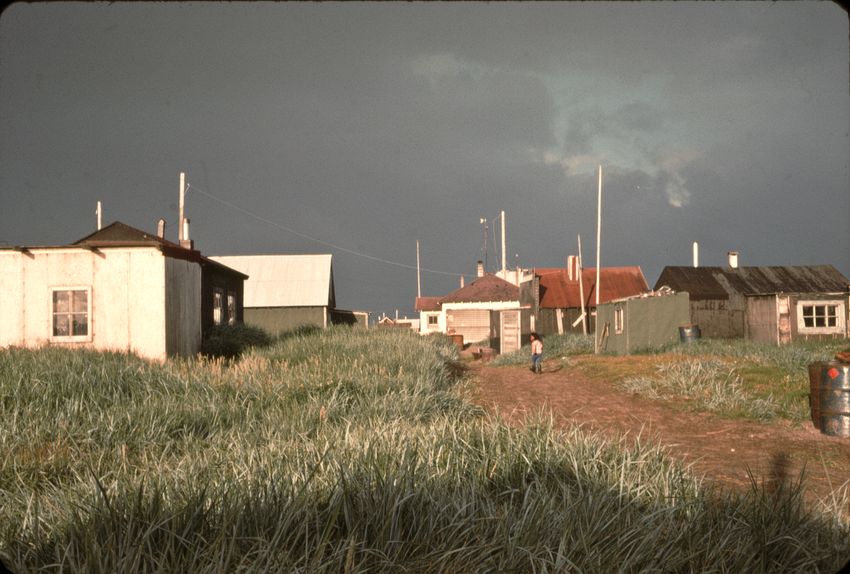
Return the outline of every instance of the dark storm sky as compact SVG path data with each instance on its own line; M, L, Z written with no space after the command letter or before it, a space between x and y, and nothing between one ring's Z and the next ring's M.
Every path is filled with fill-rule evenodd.
M847 12L829 2L563 3L288 3L12 4L0 17L0 243L11 244L66 244L95 230L95 202L103 201L105 224L117 220L152 232L160 216L170 222L169 238L176 239L179 172L185 171L190 187L185 204L196 246L206 255L333 252L338 305L346 309L410 313L416 293L415 241L421 241L423 295L442 295L457 287L459 273L470 277L483 254L481 217L491 222L489 268L495 270L492 229L500 209L506 211L508 265L560 266L581 235L586 266L595 262L596 168L603 165L603 265L640 265L652 286L664 265L689 265L692 241L699 241L701 265L723 265L728 251L739 250L741 265L831 264L850 277L850 115Z

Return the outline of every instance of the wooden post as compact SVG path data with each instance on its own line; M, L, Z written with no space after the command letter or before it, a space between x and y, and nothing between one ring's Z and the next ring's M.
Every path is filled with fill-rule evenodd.
M597 248L596 265L595 298L596 320L594 324L594 352L598 353L599 348L598 333L598 329L600 294L600 274L601 270L600 266L601 242L601 220L602 198L602 167L600 163L598 174L598 203L597 226Z
M585 303L583 285L583 273L581 241L579 233L578 238L578 269L580 293L581 305L581 318L583 329L583 334L588 335L588 330L586 316Z
M421 285L420 262L420 248L419 241L417 238L416 244L417 266L417 298L421 298Z
M181 171L180 176L179 205L178 237L178 241L182 241L184 238L184 207L185 185L185 173Z

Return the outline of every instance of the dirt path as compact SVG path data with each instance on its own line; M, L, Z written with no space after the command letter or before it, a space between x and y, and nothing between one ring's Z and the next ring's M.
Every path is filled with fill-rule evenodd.
M535 375L526 367L494 367L476 360L469 366L476 382L476 402L489 410L497 409L510 424L520 424L525 415L544 407L551 408L557 423L567 426L576 423L614 437L624 434L656 439L669 448L672 455L691 465L694 472L727 486L746 488L750 483L748 468L756 478L786 477L795 481L805 464L808 497L825 497L835 488L850 480L850 439L825 436L809 424L796 428L786 421L768 424L724 419L709 413L683 412L663 403L624 393L612 383L590 379L575 367L554 371L549 364L541 375Z

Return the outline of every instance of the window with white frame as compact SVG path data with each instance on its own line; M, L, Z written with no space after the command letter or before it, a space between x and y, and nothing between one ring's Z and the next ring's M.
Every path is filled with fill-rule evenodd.
M620 335L623 331L624 317L624 312L623 308L618 306L614 311L614 319L615 333Z
M51 289L51 340L60 342L87 341L91 338L90 322L91 306L91 289L87 287L57 287Z
M427 323L429 328L437 328L439 323L439 316L435 314L431 314L427 316Z
M844 329L844 306L842 301L798 301L797 306L797 318L798 329L801 334L818 334L841 333Z

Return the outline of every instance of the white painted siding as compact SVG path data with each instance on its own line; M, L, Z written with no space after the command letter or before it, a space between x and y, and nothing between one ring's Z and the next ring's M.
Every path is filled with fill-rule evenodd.
M3 299L0 305L2 312L2 321L0 321L0 346L22 346L25 338L25 331L26 327L23 300L24 302L24 284L23 273L25 256L17 252L0 252L0 293Z
M166 259L156 248L105 248L96 253L83 249L45 249L31 248L29 255L14 251L0 251L0 287L4 296L4 321L0 322L0 346L19 345L33 347L48 344L79 346L135 352L143 357L161 359L166 358ZM91 313L89 317L89 342L59 343L52 341L52 312L51 289L58 287L86 287L91 289ZM180 304L190 309L189 314L197 314L198 332L200 323L200 268L196 263L177 262L173 276L189 278L183 281L187 290ZM176 352L182 352L199 343L199 339L185 338Z

